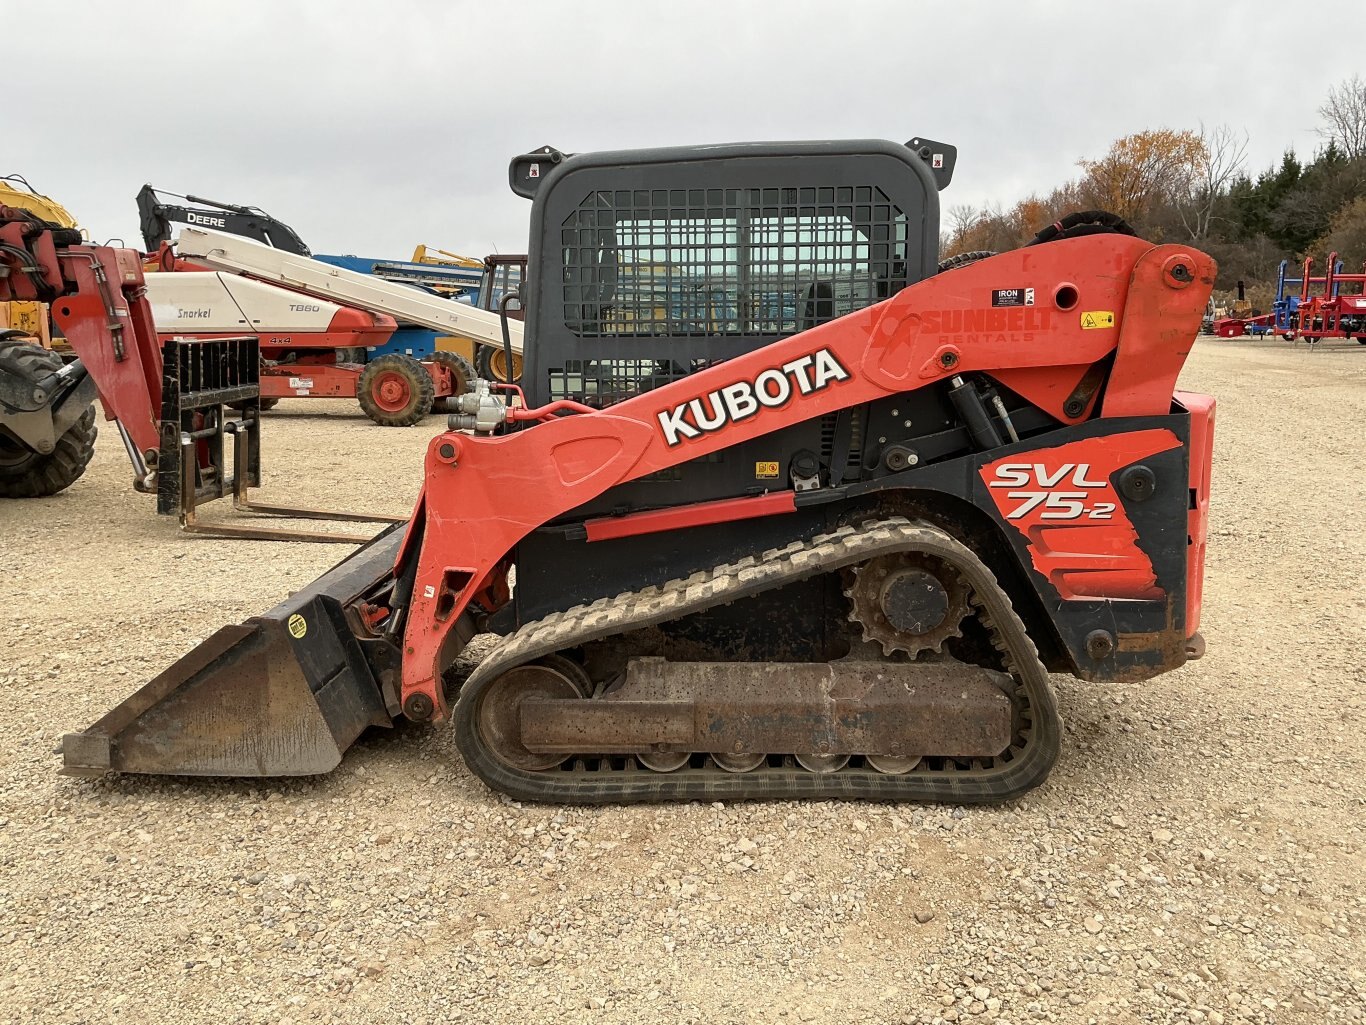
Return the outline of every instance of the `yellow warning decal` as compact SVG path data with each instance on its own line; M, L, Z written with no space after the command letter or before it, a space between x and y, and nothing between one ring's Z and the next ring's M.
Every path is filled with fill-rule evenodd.
M755 475L756 479L776 479L779 475L779 462L775 461L757 461L755 465Z
M1099 329L1110 328L1114 326L1115 317L1113 311L1089 311L1081 313L1080 322L1082 329Z
M301 639L306 635L307 629L307 624L304 618L299 614L292 614L287 621L287 627L290 634L296 639Z

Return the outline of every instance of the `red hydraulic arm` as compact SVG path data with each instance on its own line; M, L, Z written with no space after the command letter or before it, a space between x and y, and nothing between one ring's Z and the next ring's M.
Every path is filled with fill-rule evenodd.
M811 418L974 371L989 374L1066 424L1085 420L1093 409L1064 409L1066 399L1094 363L1115 354L1100 416L1165 415L1170 411L1177 376L1194 341L1216 271L1213 259L1186 246L1154 244L1122 235L1097 235L1017 250L920 282L875 306L787 338L599 411L574 413L504 436L480 437L443 432L428 445L424 486L397 562L400 569L417 555L415 583L405 623L401 700L412 719L443 718L448 710L439 678L460 632L450 629L475 597L504 594L509 553L526 534L620 484ZM993 289L1033 289L1036 306L993 308Z
M140 453L155 452L159 445L158 424L161 406L162 358L138 254L134 250L95 246L73 246L61 253L62 268L76 291L53 302L53 317L96 383L106 420L118 420Z
M52 230L24 213L0 205L0 270L0 299L51 301L54 319L95 382L107 419L118 421L141 453L158 449L158 423L161 401L161 356L138 253L129 249L81 244L57 246Z

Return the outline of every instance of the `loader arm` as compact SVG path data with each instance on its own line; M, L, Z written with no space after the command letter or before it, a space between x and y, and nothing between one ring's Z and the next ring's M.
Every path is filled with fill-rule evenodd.
M1216 270L1210 257L1183 245L1157 245L1120 235L1098 235L1018 250L913 285L877 305L786 338L599 411L570 413L503 436L477 437L448 432L434 437L427 450L424 485L393 571L398 581L413 580L411 595L397 594L392 604L404 612L401 705L410 719L444 719L449 711L440 676L470 632L468 623L456 630L477 595L483 608L507 591L504 578L514 547L529 534L615 486L809 419L975 372L992 376L1068 425L1092 418L1164 415L1171 411L1176 380L1197 333ZM746 517L762 502L764 516L799 506L796 492L782 490L700 508L676 510L674 526ZM1121 511L1109 526L1088 536L1099 558L1133 549L1133 531ZM1032 289L1035 306L993 307L992 293L1006 287ZM1108 386L1083 388L1087 373L1108 361ZM1158 450L1180 444L1174 437L1151 440ZM806 492L800 501L820 501L819 492ZM538 415L514 410L511 420Z

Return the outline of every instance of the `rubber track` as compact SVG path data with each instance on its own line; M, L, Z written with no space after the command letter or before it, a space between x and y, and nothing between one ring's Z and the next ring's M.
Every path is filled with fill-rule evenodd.
M658 586L605 599L548 616L507 636L480 664L462 687L454 709L456 741L468 766L492 788L523 800L574 803L624 803L675 800L793 799L834 798L971 803L1007 800L1034 788L1046 778L1059 752L1061 725L1048 676L1023 625L990 571L970 550L934 526L897 517L848 527ZM636 767L633 759L575 756L563 767L541 773L512 768L496 758L479 737L475 714L481 693L506 670L548 654L673 619L903 549L923 551L946 560L962 574L973 593L972 602L1016 683L1017 729L1011 748L998 758L973 760L969 769L945 758L928 759L906 775L883 775L869 768L852 766L824 775L793 767L765 766L748 773L728 774L710 764L661 774L641 767L616 768L612 762Z

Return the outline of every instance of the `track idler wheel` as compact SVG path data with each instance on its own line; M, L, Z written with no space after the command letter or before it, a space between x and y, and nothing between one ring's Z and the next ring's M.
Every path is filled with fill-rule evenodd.
M589 694L588 679L581 669L566 658L549 654L536 662L510 669L495 680L482 697L476 713L478 730L483 741L496 757L515 768L530 771L542 771L555 768L566 760L566 755L531 751L521 743L520 709L522 702L530 698L561 699L586 698Z
M690 760L690 754L686 752L642 752L635 755L638 762L644 767L654 772L665 773L677 771L687 765Z
M922 759L917 757L877 756L871 755L865 757L866 764L875 771L885 775L904 775L914 770L921 763Z

